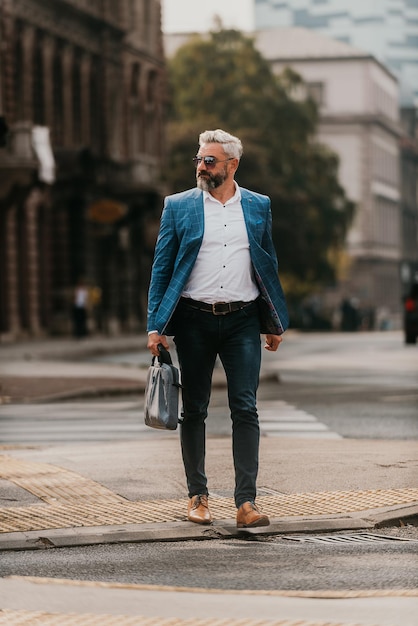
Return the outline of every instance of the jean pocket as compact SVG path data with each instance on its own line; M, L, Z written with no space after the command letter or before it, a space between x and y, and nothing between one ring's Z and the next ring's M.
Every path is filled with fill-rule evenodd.
M246 317L247 318L251 318L255 316L258 316L258 307L256 301L255 301L250 304L246 306L239 310L242 316Z

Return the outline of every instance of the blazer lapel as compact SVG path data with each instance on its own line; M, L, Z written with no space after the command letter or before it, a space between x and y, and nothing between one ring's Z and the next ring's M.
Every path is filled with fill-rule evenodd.
M193 263L203 240L204 228L204 216L203 193L200 189L196 189L183 201L183 204L178 208L181 209L181 213L184 226L183 237L183 243L191 252L193 249Z
M194 231L199 235L199 237L203 238L204 228L204 209L203 194L202 190L195 188L194 199L193 224Z
M242 208L248 236L250 240L254 240L254 231L253 227L254 223L254 212L255 207L253 198L246 191L246 190L241 188L241 204Z

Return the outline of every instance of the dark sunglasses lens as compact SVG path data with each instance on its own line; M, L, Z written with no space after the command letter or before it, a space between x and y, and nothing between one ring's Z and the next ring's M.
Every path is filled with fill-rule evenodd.
M216 158L211 156L206 156L208 157L195 157L194 156L193 161L196 167L203 161L205 165L205 166L211 168L212 166L213 168L216 163Z

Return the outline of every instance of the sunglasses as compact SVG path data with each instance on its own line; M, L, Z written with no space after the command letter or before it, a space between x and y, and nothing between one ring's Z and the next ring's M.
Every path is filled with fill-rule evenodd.
M231 160L233 160L233 157L228 158L223 160L220 160L213 156L207 156L203 157L199 156L195 156L193 159L193 162L196 168L197 167L201 164L202 160L207 169L211 169L215 167L217 163L224 162Z

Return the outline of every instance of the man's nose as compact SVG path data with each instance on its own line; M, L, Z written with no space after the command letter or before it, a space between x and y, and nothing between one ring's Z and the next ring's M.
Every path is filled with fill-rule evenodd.
M198 170L202 169L203 166L203 169L206 169L206 166L203 158L202 160L201 158L200 162L197 163L197 168Z

